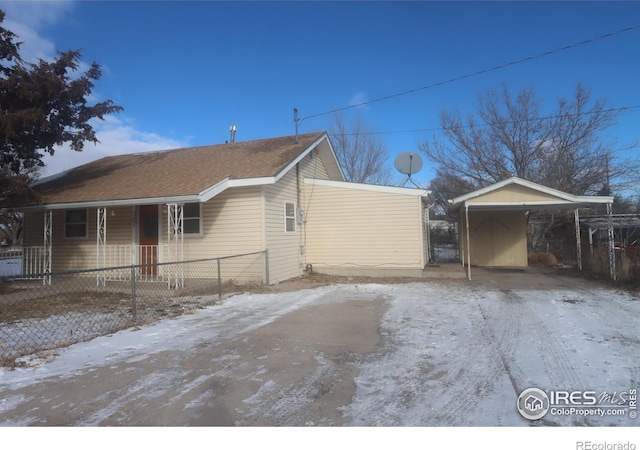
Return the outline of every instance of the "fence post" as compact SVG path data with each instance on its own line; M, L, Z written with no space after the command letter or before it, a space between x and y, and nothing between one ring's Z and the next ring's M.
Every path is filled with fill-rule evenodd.
M136 290L136 276L135 272L136 270L135 266L131 266L131 272L132 294L132 310L133 320L136 321L137 319L137 311Z
M220 258L217 258L217 271L218 289L218 293L219 299L221 302L222 298L222 284L221 275Z
M269 275L269 251L267 248L265 251L265 284L268 285L270 284Z

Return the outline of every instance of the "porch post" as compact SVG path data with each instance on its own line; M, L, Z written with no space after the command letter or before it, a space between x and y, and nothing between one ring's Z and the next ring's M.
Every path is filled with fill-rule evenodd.
M169 210L168 225L168 256L169 261L176 264L172 264L168 271L168 282L169 288L173 288L184 287L184 269L182 262L184 259L183 234L183 205L175 204L168 205ZM172 284L172 274L175 279Z
M575 208L574 212L575 228L576 238L577 262L578 268L581 272L583 269L582 262L581 239L581 233L579 219L579 209Z
M466 226L466 230L467 264L467 272L468 280L471 280L471 275L470 252L470 238L469 215L469 207L466 203L465 206Z
M610 274L610 278L615 281L617 277L616 274L615 260L614 239L613 225L612 210L612 203L607 203L608 229L608 240L609 238L608 247L609 264Z
M43 241L44 249L43 274L50 274L52 270L52 210L48 210L44 212L44 230ZM51 285L51 275L45 275L43 279L43 285Z
M107 211L106 207L98 208L97 209L97 231L96 254L96 269L104 269L106 266L106 221ZM106 274L104 270L102 271L98 271L96 277L97 286L106 286Z

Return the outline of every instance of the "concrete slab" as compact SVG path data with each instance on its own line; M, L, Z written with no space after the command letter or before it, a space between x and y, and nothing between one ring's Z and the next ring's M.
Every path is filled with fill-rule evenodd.
M380 340L378 330L387 306L385 298L372 293L362 297L330 293L309 305L282 313L277 296L265 310L266 317L247 310L238 313L233 322L208 324L213 329L224 327L225 332L208 332L206 338L183 350L164 350L85 367L69 377L47 377L37 384L12 391L8 400L22 398L24 402L7 412L0 401L0 424L51 426L71 425L76 426L263 426L342 425L345 421L339 409L349 404L356 389L357 362L376 349ZM269 321L268 314L277 314L275 320ZM193 328L188 334L200 332Z
M463 279L467 277L464 267L459 263L439 263L441 264L429 265L427 266L422 273L422 278L433 279Z
M312 347L319 351L335 355L343 352L366 353L374 351L379 341L378 328L378 321L385 308L384 297L374 299L350 300L346 302L310 306L289 314L248 334L251 338L276 341Z

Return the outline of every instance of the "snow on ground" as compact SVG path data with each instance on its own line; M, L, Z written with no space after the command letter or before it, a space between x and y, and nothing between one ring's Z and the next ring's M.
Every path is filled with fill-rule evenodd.
M474 426L527 425L531 423L516 412L515 398L525 389L535 387L545 390L586 390L619 395L639 387L640 301L632 296L607 289L592 291L510 291L492 290L461 284L451 286L427 285L367 286L377 292L382 289L394 299L381 327L388 338L386 349L381 349L379 357L362 367L355 399L345 411L356 425L461 425ZM631 419L626 415L617 417L545 416L541 424L570 425L639 425L640 421Z
M31 367L12 370L0 367L0 419L0 425L29 425L29 419L5 419L10 411L29 399L13 392L55 377L66 380L78 373L124 362L139 362L165 351L190 351L203 342L230 341L301 308L356 295L360 298L386 297L388 306L380 327L382 340L376 351L357 361L356 390L351 402L340 409L347 425L364 426L451 426L610 425L639 426L640 419L629 417L629 408L623 416L546 415L541 421L530 422L516 411L516 398L525 388L536 387L544 390L589 391L609 395L608 402L627 398L630 390L640 388L640 300L629 294L610 289L505 290L457 281L398 284L335 285L290 293L237 295L218 305L140 329L127 330L61 349L48 361L30 358ZM161 379L153 379L135 389L188 389L177 380L185 374L176 369ZM268 373L261 373L262 387L244 400L248 404L276 389ZM101 417L95 416L90 423L99 424ZM99 414L114 413L106 409Z

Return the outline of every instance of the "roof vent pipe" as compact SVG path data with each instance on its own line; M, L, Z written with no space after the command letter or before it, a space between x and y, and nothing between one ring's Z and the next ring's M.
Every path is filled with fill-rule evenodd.
M230 129L230 142L232 143L235 141L236 127L235 125L231 125L229 129Z

